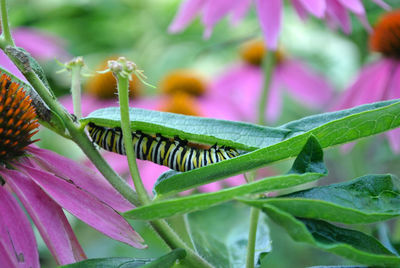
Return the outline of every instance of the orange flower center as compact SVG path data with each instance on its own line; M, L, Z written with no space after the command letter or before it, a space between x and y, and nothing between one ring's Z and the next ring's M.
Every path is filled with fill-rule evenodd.
M187 115L198 116L200 115L199 110L200 110L196 101L195 97L187 93L183 92L178 92L170 96L169 96L167 100L164 102L160 108L161 111Z
M102 74L101 73L97 73L87 81L85 88L87 92L96 97L100 99L111 99L116 98L117 90L117 83L115 78L111 72L107 72ZM129 84L129 94L131 98L137 98L140 94L140 82L138 78L134 75L132 75L132 79ZM101 64L97 70L102 71L108 68L108 59Z
M24 154L25 147L37 140L32 141L31 138L38 130L39 124L36 115L35 108L31 105L32 101L19 84L11 81L11 78L5 74L2 74L0 78L0 162L4 163Z
M241 57L246 63L257 66L261 66L264 57L267 52L264 41L260 40L252 40L243 44L243 45L240 51L240 55ZM276 56L276 60L279 64L283 59L283 55L282 51L278 50L277 49Z
M374 28L374 32L370 35L370 44L371 50L379 52L388 57L400 58L400 10L395 10L387 13L382 16L377 23Z
M172 95L179 92L183 92L195 96L200 96L204 94L206 90L206 84L201 76L191 71L187 70L178 70L171 72L164 77L160 83L160 88L163 94Z

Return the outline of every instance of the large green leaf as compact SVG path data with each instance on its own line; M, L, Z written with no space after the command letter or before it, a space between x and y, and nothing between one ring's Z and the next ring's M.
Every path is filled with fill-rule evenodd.
M379 241L372 237L361 232L338 227L324 221L304 219L296 219L294 216L271 205L265 205L262 210L275 222L280 226L286 230L295 241L307 243L329 252L333 253L362 264L385 266L391 266L400 265L400 258L392 253L382 245Z
M193 241L196 249L199 254L216 267L239 268L245 267L246 250L248 242L248 233L250 217L250 210L245 206L239 203L231 202L202 211L189 214L188 219ZM256 248L255 260L257 261L259 254L271 251L271 243L269 235L269 229L265 221L265 217L261 216L257 227Z
M175 249L167 254L155 259L148 259L126 258L106 258L90 259L75 263L66 265L60 267L67 268L90 268L109 267L132 268L140 267L145 268L151 268L166 267L164 268L172 267L178 259L183 259L186 255L185 250L181 249Z
M271 198L258 200L242 199L242 201L253 206L262 207L266 204L272 205L295 216L300 217L320 219L350 224L361 223L367 223L380 221L395 217L400 215L400 199L399 182L398 178L391 175L367 175L347 182L318 187L294 193L276 198Z
M265 148L254 151L229 160L227 160L197 169L174 175L165 180L159 182L155 189L158 194L167 195L195 187L254 169L262 167L270 163L295 156L298 154L308 138L313 135L317 138L323 148L341 144L389 130L400 125L400 102L393 102L377 103L373 105L362 106L343 112L339 112L340 115L346 115L352 111L358 111L362 110L362 112L343 117L339 119L331 113L326 115L326 120L334 118L334 120L322 125L318 125L316 121L320 122L323 121L323 115L304 119L285 126L288 127L293 127L294 129L289 138L285 140ZM373 107L379 107L379 108L363 111Z
M176 214L180 214L203 209L232 199L246 194L272 191L291 187L316 180L323 176L327 173L326 167L323 163L323 152L315 137L311 136L301 152L296 159L289 174L270 177L250 183L211 193L206 193L193 195L172 199L155 202L151 204L139 207L125 213L124 216L130 218L148 220L170 217Z
M208 144L213 144L217 143L223 145L231 146L238 149L247 150L252 150L276 143L282 140L290 131L282 129L272 128L246 123L191 116L187 116L178 114L141 109L135 108L130 108L130 117L132 130L140 130L146 133L153 134L160 133L168 137L173 137L177 135L181 138L196 142ZM81 124L86 124L92 122L98 125L109 127L115 127L120 126L120 112L119 107L111 107L93 111L88 117L81 119Z

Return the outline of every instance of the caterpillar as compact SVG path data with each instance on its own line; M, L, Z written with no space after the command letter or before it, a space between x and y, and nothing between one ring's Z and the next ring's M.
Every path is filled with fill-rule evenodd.
M154 136L144 133L139 130L132 132L132 136L134 149L137 158L143 160L148 160L161 165L167 166L172 169L178 171L187 171L238 156L239 152L235 149L227 146L219 146L216 144L207 149L199 148L185 140L181 139L177 136L171 139L163 136L159 133ZM88 131L92 141L105 150L124 155L126 154L123 140L122 131L120 127L111 128L99 126L91 122L88 125Z

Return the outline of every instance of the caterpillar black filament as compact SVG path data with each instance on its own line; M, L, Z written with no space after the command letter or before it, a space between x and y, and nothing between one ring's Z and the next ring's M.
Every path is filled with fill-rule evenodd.
M214 145L207 149L197 148L191 144L186 140L180 139L177 135L172 139L167 138L157 133L155 137L140 131L134 131L132 134L134 150L138 159L151 161L158 164L166 166L177 171L187 171L238 156L239 152L231 147ZM89 133L94 143L98 144L102 148L109 151L124 155L126 154L122 135L122 130L119 128L109 128L96 125L93 123L89 123L88 126Z

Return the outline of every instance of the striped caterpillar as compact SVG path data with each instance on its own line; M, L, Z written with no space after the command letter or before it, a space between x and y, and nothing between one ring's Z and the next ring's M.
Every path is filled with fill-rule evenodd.
M231 147L214 145L207 149L197 147L185 140L181 139L177 136L171 139L163 136L159 133L154 136L146 134L141 131L134 131L132 134L134 150L137 158L143 160L148 160L158 164L166 166L177 171L187 171L238 156L239 152ZM122 131L119 127L113 128L109 128L89 123L88 126L89 134L94 142L104 149L113 152L124 155L126 154L123 140Z

